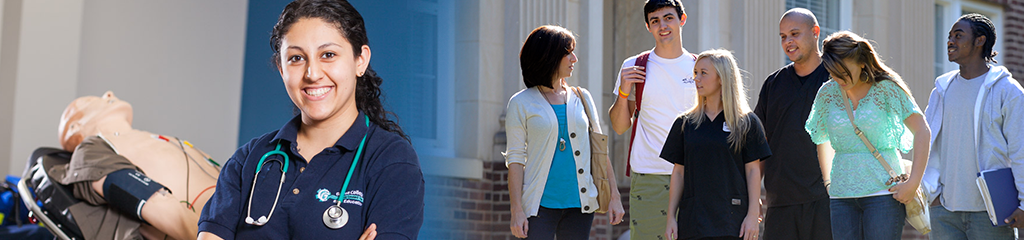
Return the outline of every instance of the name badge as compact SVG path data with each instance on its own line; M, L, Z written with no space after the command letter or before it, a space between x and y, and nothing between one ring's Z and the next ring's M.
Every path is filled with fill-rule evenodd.
M725 132L731 132L731 130L727 124L727 122L726 124L724 121L722 130Z
M731 201L732 205L736 205L737 206L741 205L742 201L739 199L731 199Z

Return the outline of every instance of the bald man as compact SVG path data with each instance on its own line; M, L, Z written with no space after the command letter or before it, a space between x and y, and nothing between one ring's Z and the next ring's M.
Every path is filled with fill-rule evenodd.
M135 239L142 237L149 239L195 239L197 235L199 212L213 193L220 168L204 153L187 142L174 137L155 134L131 128L133 113L131 105L119 99L110 91L99 97L87 96L76 99L63 112L58 130L60 142L64 149L73 152L70 164L56 166L48 171L51 177L63 184L72 186L75 197L84 201L69 208L87 239Z
M804 8L795 8L786 12L780 20L779 29L782 50L792 62L769 75L762 86L754 112L761 119L770 148L774 154L770 161L762 161L762 170L766 192L766 206L764 239L832 239L829 200L827 189L831 159L831 147L826 144L824 149L816 147L804 129L804 124L809 114L816 94L821 85L829 79L829 74L822 64L818 43L820 28L813 13Z

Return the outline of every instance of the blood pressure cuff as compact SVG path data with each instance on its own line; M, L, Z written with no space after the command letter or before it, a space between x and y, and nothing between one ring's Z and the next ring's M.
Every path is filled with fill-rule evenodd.
M124 214L135 218L144 221L141 216L141 209L149 198L156 192L166 187L154 181L136 169L123 169L107 174L103 187L104 197L110 207L117 209Z

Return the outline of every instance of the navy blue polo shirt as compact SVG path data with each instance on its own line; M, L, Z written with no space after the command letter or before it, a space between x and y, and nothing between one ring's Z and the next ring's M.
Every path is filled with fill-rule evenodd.
M417 157L410 143L397 134L387 131L372 123L367 128L364 115L360 113L355 122L334 146L326 148L313 157L312 161L306 161L298 154L296 138L302 117L297 116L279 129L252 140L238 149L224 165L216 186L216 191L204 208L199 223L199 231L212 233L225 239L356 239L372 222L377 225L377 239L416 239L423 221L424 197L424 183ZM351 178L346 194L356 198L343 201L341 205L349 214L348 224L339 229L329 229L323 222L323 212L337 200L324 197L328 195L338 196L365 133L367 138L361 157ZM263 155L275 149L279 144L290 159L277 205L265 226L257 226L244 223L251 195L251 218L257 219L270 213L280 181L282 164L271 159L283 159L281 155L268 156L260 172L254 191L250 196L258 163Z

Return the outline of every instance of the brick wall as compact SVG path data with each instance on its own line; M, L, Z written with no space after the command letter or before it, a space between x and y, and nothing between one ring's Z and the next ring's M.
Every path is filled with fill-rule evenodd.
M467 239L478 240L501 239L514 239L511 235L508 227L510 218L507 187L505 182L507 170L502 163L490 162L484 162L485 178L481 180L431 177L427 179L435 184L428 184L428 192L436 193L439 201L427 201L427 204L441 204L440 208L426 214L422 239L449 239L456 240Z
M995 2L1003 5L1004 9L1004 31L1003 36L997 36L997 38L1003 38L1004 51L999 54L1003 54L1004 59L1003 63L1019 81L1024 77L1024 1L1020 0L998 0L1000 1L991 0L991 2Z
M996 37L1002 41L1003 47L1003 51L999 53L1003 58L1003 61L997 64L1006 66L1018 81L1024 77L1024 0L985 0L985 1L1003 6L1003 35Z
M427 198L427 204L441 204L442 208L437 208L426 214L422 239L439 239L506 240L517 239L512 236L509 226L511 218L507 182L507 175L508 171L503 162L490 161L484 163L484 179L478 180L432 177L427 178L427 192L438 193L437 202ZM609 240L614 239L628 229L628 225L620 224L614 227L610 225L606 214L597 214L595 218L591 233L591 239ZM621 195L628 196L628 186L619 190L625 192ZM625 196L622 200L629 202Z

